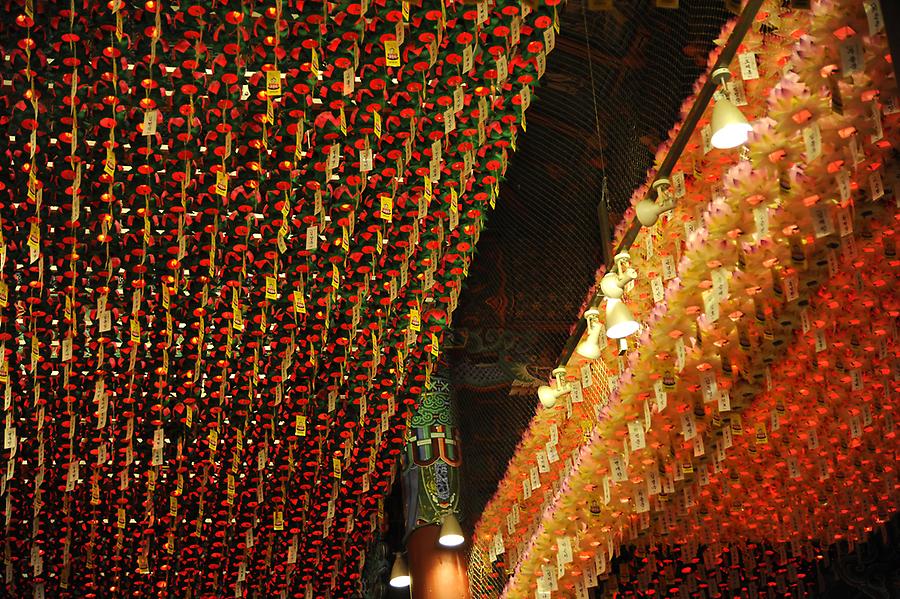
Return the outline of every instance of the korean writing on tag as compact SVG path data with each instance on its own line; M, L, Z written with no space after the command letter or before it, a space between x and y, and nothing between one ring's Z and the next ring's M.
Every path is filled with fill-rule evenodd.
M633 451L639 450L645 448L645 441L644 428L641 422L637 421L629 421L627 425L631 449Z
M747 101L745 87L743 81L744 80L736 79L728 82L726 87L729 99L735 106L745 106L749 103Z
M758 79L759 77L758 67L755 53L751 52L745 52L738 55L738 60L742 79L746 81Z
M862 390L863 386L863 380L860 369L855 369L850 371L851 379L851 387L853 391L857 391Z
M664 388L662 379L658 379L654 384L654 393L658 412L662 412L666 408L667 404L667 394Z
M676 359L676 367L677 371L681 372L684 368L686 359L686 352L685 345L683 337L679 337L675 343Z
M142 126L142 136L153 136L157 133L158 119L158 111L155 109L145 111Z
M676 277L677 271L674 257L670 255L664 255L662 258L662 265L663 277L664 281L670 280Z
M827 343L824 331L821 329L816 329L814 334L815 344L815 349L817 353L819 353L826 350L828 346Z
M849 209L843 209L838 211L837 215L838 219L838 227L840 236L845 237L853 233L853 223Z
M543 450L537 450L536 455L539 473L550 473L550 463L548 459L547 453Z
M819 238L825 237L834 233L834 223L829 208L822 203L816 203L811 209L811 213L816 237Z
M882 177L880 171L874 171L869 176L869 182L872 201L877 201L884 197L885 192Z
M703 291L702 296L704 307L704 312L709 322L716 322L719 318L719 299L713 288Z
M614 482L623 482L627 480L627 475L624 461L621 456L615 455L609 458L610 469L611 477Z
M842 76L846 77L853 73L862 71L864 67L864 51L862 41L860 35L853 35L848 37L839 43L839 51L841 60L842 72Z
M581 382L580 380L575 380L570 383L570 391L569 396L571 403L579 403L583 402L583 394Z
M718 390L716 378L714 373L711 369L700 371L701 388L703 397L705 404L716 400L716 394Z
M682 433L684 436L686 441L692 440L696 434L696 427L693 413L688 412L681 415Z
M665 296L664 285L661 276L650 277L651 290L654 303L659 303L663 301Z
M582 388L588 388L593 385L592 372L590 363L587 363L581 366L580 372L581 384Z
M765 206L760 206L753 210L754 221L757 232L757 240L761 240L769 236L769 219L768 208Z
M868 22L869 34L873 36L883 30L885 26L883 14L881 9L880 0L866 0L864 3L864 7Z
M540 488L541 484L538 467L532 467L529 472L529 480L532 491L533 490Z
M567 536L562 536L558 538L557 542L559 561L565 564L571 563L574 558L571 538Z
M706 124L701 130L701 135L703 146L703 150L704 154L709 153L712 149L711 139L712 137L712 129L710 124Z
M549 54L555 47L555 31L552 27L548 27L548 28L544 30L543 36L544 40L544 49L545 53Z
M821 132L818 124L814 123L803 129L802 135L804 141L806 157L806 161L810 162L821 156L822 152L822 147Z
M549 463L554 463L559 461L559 456L556 444L547 443L545 446L546 453Z
M785 293L785 299L789 302L799 299L799 282L798 275L794 272L785 275L783 279L783 285Z

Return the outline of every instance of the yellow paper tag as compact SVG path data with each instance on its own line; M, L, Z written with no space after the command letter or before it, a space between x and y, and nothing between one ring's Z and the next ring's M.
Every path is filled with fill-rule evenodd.
M104 169L105 174L111 176L114 174L116 167L116 160L115 155L111 146L107 148L107 152L105 164Z
M373 123L374 133L377 138L381 140L382 132L382 118L379 112L373 112Z
M283 531L283 511L278 510L273 513L273 526L275 531Z
M215 190L217 195L222 196L226 196L228 192L228 177L227 173L223 170L218 170L216 177L216 186Z
M385 57L387 66L392 67L400 67L400 53L399 42L396 40L387 40L385 43Z
M295 314L306 314L307 311L303 294L301 290L295 290L293 297Z
M380 201L380 219L390 222L392 219L392 210L393 202L392 197L388 196L381 196Z
M320 73L319 61L319 57L316 49L312 47L311 54L311 72L315 77L319 77Z
M307 428L306 417L298 414L296 417L295 426L295 435L299 437L305 437L307 433Z
M266 72L266 89L268 97L278 97L282 95L281 74L279 70L274 70Z

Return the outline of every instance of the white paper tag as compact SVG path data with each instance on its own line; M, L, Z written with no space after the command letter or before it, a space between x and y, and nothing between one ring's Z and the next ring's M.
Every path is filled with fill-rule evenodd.
M660 413L666 409L667 403L667 394L664 388L663 381L660 379L655 382L653 386L657 409L657 412Z
M593 385L592 372L590 363L586 363L581 367L580 372L581 384L583 388L588 388Z
M682 198L686 194L685 177L684 172L680 171L677 171L672 174L671 180L673 193L676 198Z
M730 399L730 394L727 389L723 389L718 392L717 396L718 402L718 412L726 412L731 410Z
M754 80L759 78L758 68L755 53L751 52L746 52L738 55L738 59L742 80Z
M709 322L717 322L719 318L719 300L714 290L708 289L703 292L702 296L704 307L704 313Z
M696 428L694 416L692 412L686 412L681 415L682 433L685 437L685 441L690 441L696 436Z
M883 30L885 25L883 16L879 0L867 0L863 3L867 18L869 30L869 35L873 36Z
M659 303L663 301L665 296L664 290L664 286L661 276L655 276L650 279L651 289L653 301L656 303Z
M839 50L841 59L842 71L842 76L846 77L853 73L862 71L865 65L864 58L864 51L861 36L857 35L852 35L839 43Z
M142 135L145 136L152 136L156 134L158 121L158 112L156 109L153 109L145 111L143 120Z
M736 80L729 81L727 85L727 91L729 99L736 107L745 106L748 104L743 80L735 79Z
M611 479L615 482L623 482L627 480L627 473L625 463L621 456L615 455L609 458Z
M757 240L761 240L767 238L769 235L769 221L768 208L765 206L760 206L753 210L754 221L757 233Z
M882 177L880 171L873 171L869 177L869 182L872 201L877 201L884 197L884 187Z
M683 337L679 337L675 343L676 359L676 367L677 371L681 372L684 368L686 359L686 352L685 345Z
M820 238L825 237L834 233L834 223L829 208L822 203L817 203L811 208L811 212L816 238Z
M644 426L638 421L630 421L627 425L628 429L631 449L633 451L639 450L645 448Z
M812 162L821 156L822 152L821 130L818 124L814 122L809 126L803 129L803 137L805 148L807 162Z

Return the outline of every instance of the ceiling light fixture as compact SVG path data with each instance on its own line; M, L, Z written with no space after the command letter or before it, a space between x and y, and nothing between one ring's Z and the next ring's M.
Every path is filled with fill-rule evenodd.
M712 115L712 135L710 143L714 147L720 149L730 149L735 148L747 142L748 136L752 128L743 113L728 99L725 85L731 79L731 74L728 68L721 67L713 71L712 78L715 83L720 86L716 99Z
M409 587L411 580L407 564L401 553L398 552L395 556L394 562L391 570L390 581L389 583L392 587L399 588Z
M640 325L634 318L631 312L621 299L613 298L607 298L606 317L606 324L607 336L612 339L623 339L639 331Z
M637 272L629 266L630 256L625 252L621 252L614 257L615 270L608 273L601 279L601 291L607 300L606 313L606 335L611 339L621 339L636 333L640 326L622 300L627 286L637 278Z
M675 202L670 193L670 181L666 178L655 180L652 187L656 194L657 199L655 202L648 198L641 200L636 206L636 216L641 225L648 228L654 226L661 215L666 212L670 211L674 208Z
M447 513L443 517L439 539L439 544L445 547L456 547L464 543L465 539L459 522L453 513Z
M628 265L630 258L629 254L624 251L615 256L615 270L605 274L601 280L601 290L604 296L608 298L621 299L624 294L626 286L637 278L637 274L635 270Z
M582 356L590 360L596 360L601 356L602 350L599 340L604 331L604 326L600 321L600 313L596 308L592 308L583 313L587 323L588 334L586 339L577 346L576 352Z
M553 370L553 375L555 379L556 386L543 385L538 388L538 396L541 403L545 408L552 408L560 397L569 391L569 386L565 383L564 378L566 372L565 368L560 367Z

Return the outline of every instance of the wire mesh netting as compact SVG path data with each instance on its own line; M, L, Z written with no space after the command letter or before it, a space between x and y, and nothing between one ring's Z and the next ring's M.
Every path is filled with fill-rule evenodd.
M644 181L656 149L679 116L679 110L704 66L723 24L731 15L722 0L681 0L678 10L658 9L652 1L613 1L607 10L601 2L574 0L559 6L560 34L528 117L527 126L502 187L498 207L478 246L479 253L454 318L455 337L451 353L464 456L462 503L470 531L494 491L536 406L536 388L550 376L603 258L598 206L603 202L608 206L610 228L620 220L634 189ZM473 597L496 597L506 580L490 565L473 585Z

